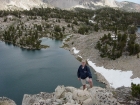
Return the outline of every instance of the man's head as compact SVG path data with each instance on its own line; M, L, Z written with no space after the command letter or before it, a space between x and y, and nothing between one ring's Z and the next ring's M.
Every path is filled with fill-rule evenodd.
M82 63L81 61L83 68L86 64L86 60L82 60Z

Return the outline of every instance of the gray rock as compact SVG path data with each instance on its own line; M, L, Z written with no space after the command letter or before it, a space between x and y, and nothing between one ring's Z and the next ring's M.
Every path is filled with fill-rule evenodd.
M12 100L6 97L0 97L0 105L16 105L16 103Z
M51 99L47 99L46 101L46 105L47 104L51 103Z
M119 88L118 88L114 90L112 90L112 91L114 95L115 98L116 96L117 101L122 104L133 105L140 105L138 104L137 104L137 100L138 100L140 99L133 98L132 94L130 93L132 92L131 88L127 87L121 87Z
M36 105L34 104L39 105L47 105L51 104L51 99L53 98L52 94L43 92L42 92L39 94L31 95L25 94L23 98L22 105L34 105L32 104Z
M59 86L55 89L55 92L53 93L48 93L42 92L39 94L33 95L29 95L25 94L23 100L22 105L82 105L80 104L85 105L120 105L116 98L114 98L112 93L109 91L105 89L98 87L89 88L88 91L86 88L85 90L79 89L73 87L69 87Z

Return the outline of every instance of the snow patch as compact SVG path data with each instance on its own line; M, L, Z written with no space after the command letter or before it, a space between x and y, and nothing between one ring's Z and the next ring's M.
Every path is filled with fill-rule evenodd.
M13 0L12 2L11 0L10 5L16 5L16 4Z
M77 51L75 47L72 48L72 49L74 53L74 54L78 54L80 51L78 49Z
M93 19L97 16L94 14L95 15L91 18Z
M67 39L69 39L72 35L72 34L65 37L67 38L64 38L62 42L65 43Z
M94 3L96 2L91 2L92 4L100 6L104 6L103 3L99 2Z
M89 20L89 22L95 24L93 23L97 23L95 21L91 20Z
M115 0L105 0L105 5L112 7L118 7L116 3L115 4Z
M92 61L88 60L87 60L89 65L97 72L103 75L105 78L109 83L111 87L116 88L123 86L127 87L131 87L131 84L132 82L136 84L140 84L140 78L137 78L131 79L132 74L133 75L132 71L126 71L116 70L110 69L106 69L103 67L97 67Z
M77 5L73 7L76 8L87 8L82 5Z
M30 8L25 6L25 5L20 2L20 5L19 6L24 9L27 10L31 9Z
M92 1L90 2L96 6L106 6L104 5L108 6L113 7L118 7L116 3L115 4L115 0L106 0L103 2L92 2Z
M82 58L82 56L78 55L78 57Z

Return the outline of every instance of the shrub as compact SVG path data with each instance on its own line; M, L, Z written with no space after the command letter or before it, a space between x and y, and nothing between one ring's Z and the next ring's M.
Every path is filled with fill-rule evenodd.
M54 28L55 31L57 32L61 32L61 29L59 25L56 25Z
M131 83L132 95L132 96L136 97L140 99L140 84L136 85L136 84Z

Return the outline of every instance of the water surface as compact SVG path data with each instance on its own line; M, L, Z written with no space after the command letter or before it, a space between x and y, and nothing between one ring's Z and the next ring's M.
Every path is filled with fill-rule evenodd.
M17 47L10 44L4 44L6 43L0 41L0 97L4 96L12 99L18 104L16 105L21 105L24 93L25 94L36 94L42 92L54 92L55 88L59 85L69 86L73 86L78 88L82 85L81 84L77 79L77 75L76 77L77 70L80 64L80 62L75 59L73 55L70 54L70 52L59 47L62 45L62 41L43 38L42 40L42 44L46 44L50 46L50 48L39 50L28 50ZM104 84L100 83L101 82L96 81L96 76L92 71L94 85L98 86L105 87Z
M137 32L140 33L140 28L139 26Z

